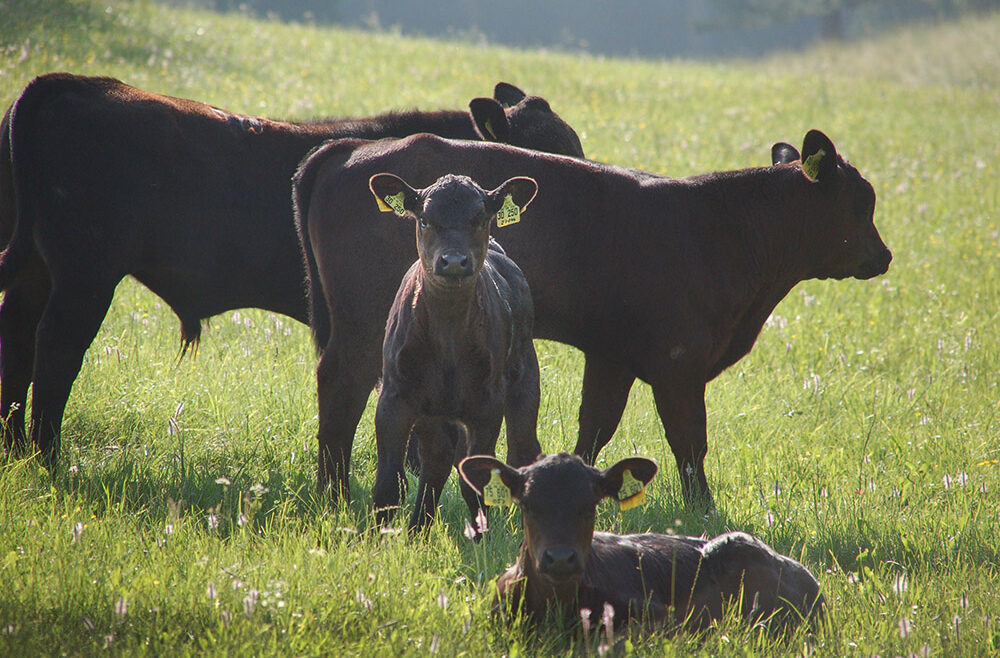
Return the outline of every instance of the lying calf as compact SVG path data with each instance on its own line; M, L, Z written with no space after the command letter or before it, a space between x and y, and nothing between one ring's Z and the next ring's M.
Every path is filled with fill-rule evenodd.
M721 618L728 604L736 603L741 617L756 621L774 617L790 623L809 618L825 604L816 580L802 564L775 551L755 537L736 531L710 539L651 533L627 535L593 531L596 504L605 497L615 497L625 504L644 496L644 486L655 476L657 465L646 458L630 457L602 471L585 464L578 456L563 454L544 456L532 465L515 470L490 456L471 456L458 465L463 478L476 490L484 493L488 505L515 500L521 507L524 538L517 560L498 580L500 604L513 609L520 603L527 614L540 620L551 604L557 604L569 622L583 609L589 609L596 625L606 602L614 608L615 620L637 619L698 630Z
M493 453L503 417L507 418L509 457L516 466L530 463L540 452L536 431L539 396L538 364L532 341L533 308L528 284L519 268L490 239L490 225L495 217L500 225L517 221L538 190L531 178L512 178L488 193L467 177L446 175L425 189L415 190L397 176L384 173L373 176L368 183L381 209L416 219L416 241L419 258L403 277L388 317L383 348L383 378L375 417L378 463L373 499L380 525L402 498L403 466L406 442L412 427L419 434L421 467L417 499L409 524L412 530L432 519L441 493L455 460L468 454ZM479 508L477 493L462 481L462 493L473 516Z

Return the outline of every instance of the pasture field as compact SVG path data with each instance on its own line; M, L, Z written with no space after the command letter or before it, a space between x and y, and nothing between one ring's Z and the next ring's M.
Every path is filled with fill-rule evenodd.
M239 112L289 118L370 114L388 109L462 107L503 79L543 96L579 132L589 158L674 175L765 165L775 140L799 145L808 128L823 129L877 189L876 223L895 257L887 275L868 281L812 281L798 285L776 309L752 353L708 386L709 454L706 465L720 513L707 519L687 512L647 386L637 384L615 439L600 457L608 464L634 452L655 458L662 466L646 507L622 513L609 504L599 511L598 528L697 534L743 529L801 560L819 576L829 603L828 621L815 633L776 638L728 619L704 635L633 634L615 639L613 655L996 655L1000 647L1000 119L1000 15L912 29L861 44L826 46L752 62L702 63L608 59L289 25L118 0L0 0L0 101L5 107L34 75L57 70L112 76L146 89L205 101ZM315 493L315 357L306 326L252 309L207 320L198 356L178 361L179 324L165 304L131 281L126 281L86 359L66 412L62 466L52 477L31 460L0 463L0 655L507 655L592 655L600 650L597 634L502 625L490 617L491 582L513 558L520 540L517 513L494 513L484 542L474 546L463 534L464 507L454 474L442 499L441 519L425 537L368 533L375 458L371 404L357 432L350 507L335 507ZM547 451L572 450L583 359L570 347L539 342L542 373L541 443Z

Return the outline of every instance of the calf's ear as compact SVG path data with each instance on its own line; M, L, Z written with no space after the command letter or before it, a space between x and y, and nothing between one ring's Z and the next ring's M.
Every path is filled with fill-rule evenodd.
M800 155L797 149L789 144L782 142L774 144L771 150L772 165L778 165L790 163L800 159Z
M602 494L607 497L614 497L621 501L635 497L654 477L658 469L656 463L649 459L642 457L630 457L622 460L610 467L601 471L601 478ZM637 490L632 489L638 486Z
M505 143L509 140L510 132L510 126L505 111L498 101L488 98L474 98L470 103L470 112L477 132L484 141L488 141Z
M494 92L494 99L501 103L505 107L511 107L517 104L526 97L526 93L516 86L506 82L500 81L495 85Z
M388 173L380 173L371 177L369 181L369 187L381 212L395 212L398 216L403 216L407 210L417 212L419 204L419 193L396 175Z
M812 181L825 181L831 178L836 172L838 158L836 150L831 140L824 134L818 130L813 129L808 132L804 139L801 156L803 173Z
M538 186L535 180L529 177L516 177L509 179L493 190L487 193L485 204L487 212L491 215L496 215L498 228L520 221L520 215L534 199L538 190Z
M458 469L463 479L478 493L485 496L487 486L496 486L497 482L495 476L506 487L511 499L518 500L523 492L524 479L520 471L511 467L494 457L487 455L477 455L464 458L458 465ZM486 504L491 504L488 499Z

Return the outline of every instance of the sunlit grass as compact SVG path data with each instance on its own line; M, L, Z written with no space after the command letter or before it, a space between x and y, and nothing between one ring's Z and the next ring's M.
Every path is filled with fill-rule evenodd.
M134 85L250 113L299 118L366 114L393 108L462 107L504 78L542 95L581 133L587 154L599 160L676 175L767 164L773 141L799 143L808 128L820 127L872 182L878 193L877 224L896 257L888 274L872 281L806 281L778 306L752 353L708 386L709 474L720 515L706 519L686 511L648 387L637 385L604 464L638 452L663 465L646 507L622 515L609 504L598 511L599 528L709 533L746 529L805 562L819 576L830 604L828 623L814 635L775 639L729 620L702 637L630 637L636 650L660 654L991 655L1000 646L1000 517L1000 388L995 356L1000 353L1000 172L996 16L937 27L918 27L874 41L751 62L708 64L607 59L464 45L272 23L137 3L6 0L0 4L0 100L6 105L34 75L53 70L116 76ZM453 478L442 499L441 520L425 538L372 534L369 508L375 461L371 408L357 431L350 508L334 508L314 492L316 448L315 356L305 326L253 309L208 319L199 354L179 361L179 324L166 306L130 280L123 284L75 385L64 428L64 467L53 479L29 460L0 466L0 654L184 653L388 655L535 655L597 652L598 637L506 626L490 620L491 582L514 556L519 540L518 517L496 513L484 543L473 546L462 534L465 509ZM573 449L583 358L567 346L538 342L543 384L539 434L546 451Z

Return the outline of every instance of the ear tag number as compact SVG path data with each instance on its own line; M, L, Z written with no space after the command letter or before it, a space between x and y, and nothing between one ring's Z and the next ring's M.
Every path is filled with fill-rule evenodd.
M627 510L645 503L646 499L646 492L643 484L632 475L629 469L623 471L622 480L622 484L618 492L618 498L621 510Z
M805 160L802 164L803 173L810 179L816 181L819 174L820 165L822 160L825 155L825 150L821 149L814 154L805 159Z
M382 212L394 212L400 216L406 215L405 214L404 200L405 196L404 192L398 192L397 194L384 196L384 200L376 197L379 209Z
M502 227L519 222L520 218L521 208L512 200L512 195L507 194L501 207L497 213L497 227Z
M489 481L483 488L483 496L485 504L488 506L511 505L513 503L510 490L503 482L500 476L500 469L494 468L491 472L491 476Z

